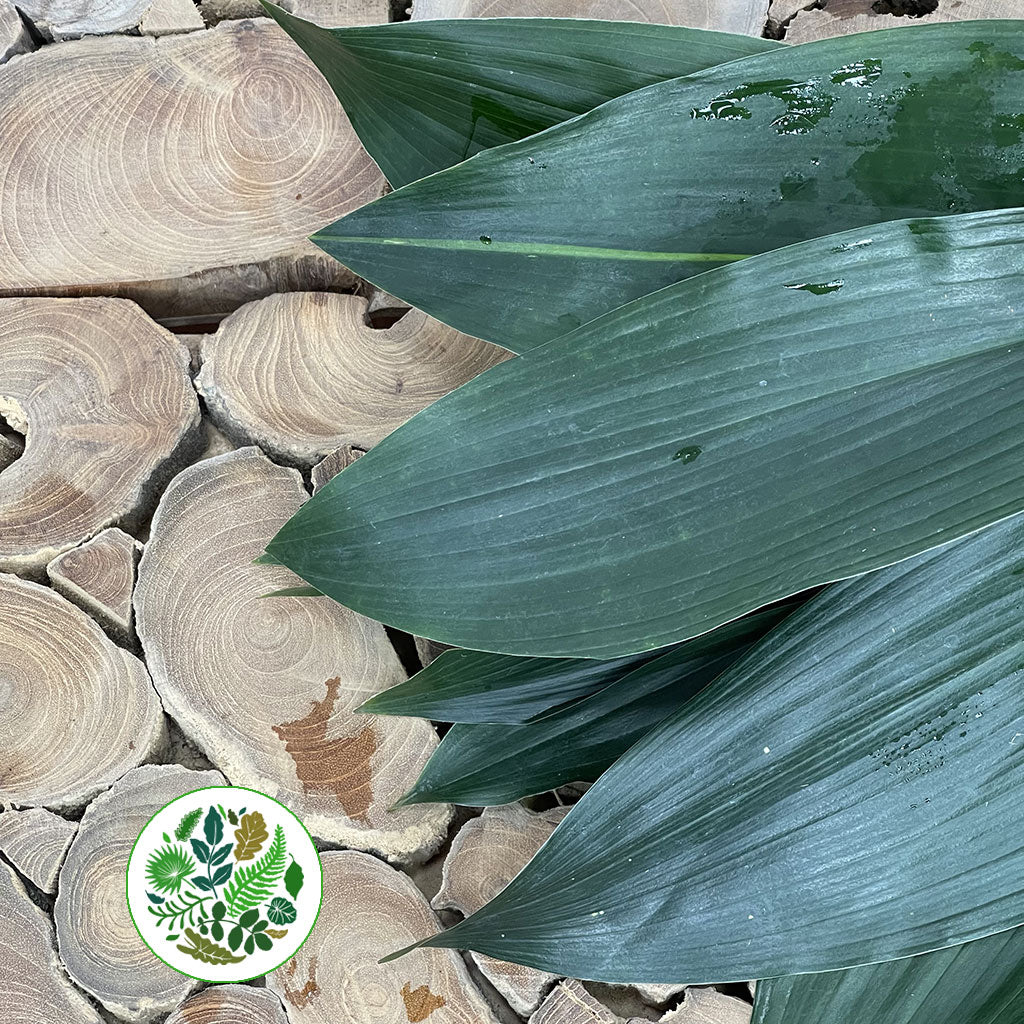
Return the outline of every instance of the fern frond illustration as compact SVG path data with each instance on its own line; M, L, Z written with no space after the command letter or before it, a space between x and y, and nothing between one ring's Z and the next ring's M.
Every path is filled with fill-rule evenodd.
M197 808L192 811L184 815L179 824L175 830L175 836L178 840L183 842L189 839L201 819L202 813L202 808Z
M182 849L176 846L168 845L153 852L148 860L146 868L146 877L150 885L160 892L175 893L179 891L184 880L196 867L194 859Z
M227 904L229 917L237 917L241 912L256 907L268 898L285 870L286 855L284 830L279 824L275 829L274 838L266 853L251 865L241 866L237 869L231 882L224 891L224 900Z
M159 927L167 922L169 931L183 928L187 920L190 925L198 923L196 914L201 919L203 915L202 904L207 901L213 899L212 895L199 896L187 890L176 900L168 900L157 906L152 906L148 908L149 913L157 919L155 926Z

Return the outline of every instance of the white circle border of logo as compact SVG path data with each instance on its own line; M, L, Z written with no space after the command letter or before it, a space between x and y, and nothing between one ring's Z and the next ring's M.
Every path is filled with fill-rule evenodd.
M310 935L320 911L323 885L321 860L307 829L288 808L262 793L242 787L228 786L197 789L170 801L145 824L131 849L126 874L126 897L132 921L147 946L163 962L183 975L213 983L250 981L270 973L292 958Z

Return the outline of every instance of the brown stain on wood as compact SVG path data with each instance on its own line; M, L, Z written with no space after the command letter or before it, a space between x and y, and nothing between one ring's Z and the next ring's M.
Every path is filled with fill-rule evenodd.
M301 989L292 988L290 981L295 974L298 966L297 961L294 957L285 970L286 980L284 986L284 996L294 1006L299 1009L305 1008L320 991L316 979L316 974L318 962L316 957L312 957L307 968L307 980Z
M413 1024L426 1020L434 1011L444 1006L446 1001L442 996L434 995L425 984L413 990L410 983L406 982L401 991L408 1020Z
M326 681L327 695L322 701L314 701L311 711L303 718L273 726L273 730L285 744L285 748L295 765L297 775L306 792L317 790L332 792L348 817L354 821L368 823L367 813L373 800L372 783L372 757L377 748L377 738L373 726L366 726L353 736L328 740L326 735L340 686L340 676Z

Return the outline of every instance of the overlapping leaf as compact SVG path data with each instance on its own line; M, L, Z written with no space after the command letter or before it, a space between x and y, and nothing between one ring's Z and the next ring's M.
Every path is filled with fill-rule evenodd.
M958 543L829 589L798 610L716 682L627 752L578 803L529 865L485 908L423 945L463 948L565 974L609 981L707 982L831 970L915 954L992 934L1024 922L1024 809L1018 785L1024 762L1024 643L1019 626L1023 605L1024 517L1015 517Z
M610 99L660 81L685 75L728 61L778 48L782 44L748 36L652 24L561 19L483 19L409 22L369 27L325 29L265 2L264 7L315 62L342 103L363 144L396 188L462 161L481 150L520 139L585 112Z
M1008 207L1024 203L1024 33L1019 22L986 21L927 25L843 37L755 56L638 90L542 134L486 152L362 208L315 235L314 240L353 271L459 329L522 353L628 301L743 254L758 253L825 233L893 219Z
M1012 1024L1024 1019L1024 929L1013 929L979 940L921 956L839 972L794 976L761 982L757 986L752 1024L922 1024Z
M1018 310L1024 279L1024 210L881 225L789 247L677 285L610 313L562 342L501 364L419 414L328 484L296 513L268 546L271 554L323 592L373 618L454 646L532 656L615 658L687 639L791 593L892 563L1024 509L1024 313Z
M747 617L675 648L629 672L604 689L537 723L521 725L455 725L446 735L422 771L416 784L400 803L445 802L476 806L506 803L574 781L593 781L644 734L686 703L796 607L785 605Z

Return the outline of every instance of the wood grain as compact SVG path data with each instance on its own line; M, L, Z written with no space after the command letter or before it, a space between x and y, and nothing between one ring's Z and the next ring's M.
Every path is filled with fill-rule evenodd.
M785 36L786 42L799 43L859 32L940 22L998 18L1020 18L1024 13L1019 0L939 0L938 8L932 13L919 17L896 16L886 13L877 13L874 7L876 0L828 0L822 9L800 10L789 24ZM773 20L776 16L777 0L772 9ZM789 6L778 11L782 17Z
M153 322L133 303L113 298L65 299L18 298L0 300L0 416L28 438L24 454L0 474L0 570L40 575L48 562L114 523L131 524L148 510L158 489L198 439L199 407L188 373L188 354L171 334Z
M239 984L220 984L193 995L170 1014L164 1024L289 1024L281 1001L277 996L267 990Z
M48 894L55 894L59 870L68 847L77 831L77 824L41 807L23 811L11 810L0 813L0 852L27 878L38 888Z
M384 180L362 148L327 83L284 32L267 19L223 22L212 30L158 38L114 36L86 39L40 50L31 60L16 60L0 67L0 171L6 200L0 210L0 294L81 294L91 291L134 297L156 315L232 309L243 301L277 290L344 286L354 278L304 239L313 231L379 195Z
M31 39L25 26L13 3L8 0L0 0L0 64L5 63L14 55L26 52L32 49Z
M138 28L142 34L155 36L187 32L205 28L205 24L193 0L153 0L147 11L142 15Z
M735 32L760 36L766 21L768 0L633 0L413 0L412 19L475 17L567 17L635 21L681 25L690 27Z
M309 939L292 960L267 978L268 987L282 997L291 1024L415 1024L498 1024L473 983L457 951L422 948L397 961L381 965L377 960L389 953L441 929L422 894L407 876L365 854L346 851L322 853L324 895L321 913Z
M308 292L275 295L244 306L225 320L215 335L204 337L197 387L214 421L228 434L256 444L272 455L292 464L310 465L346 443L367 450L421 409L509 356L505 350L457 332L415 309L388 329L374 329L365 323L367 301L359 296Z
M136 625L154 680L166 707L186 733L235 784L250 786L278 798L301 818L314 835L404 861L428 856L443 839L452 810L445 805L424 805L388 812L388 808L410 787L438 742L431 725L421 720L354 715L352 708L405 676L382 626L324 598L261 598L261 594L302 583L283 567L251 564L274 534L308 496L297 472L274 465L255 448L245 448L202 461L179 474L162 497L141 562L135 596Z
M122 639L129 637L132 626L132 598L138 557L143 547L133 538L118 528L107 528L78 547L61 554L47 565L46 572L54 589L92 615L110 632Z
M481 816L466 823L455 838L444 864L441 889L431 903L435 909L453 909L466 916L476 912L497 895L523 868L552 833L567 812L568 808L558 808L538 814L531 813L517 803L503 806L486 808ZM519 1015L527 1016L536 1010L546 992L552 988L557 976L536 969L503 961L471 951L472 957L484 975Z
M101 1018L82 995L69 982L61 967L54 945L54 929L48 918L32 901L15 873L7 864L0 862L0 1004L6 1024L102 1024Z
M159 749L165 740L163 710L142 662L114 644L93 620L52 590L0 573L0 733L4 738L0 753L0 805L45 806L54 809L76 809Z
M325 27L338 27L377 24L389 22L389 0L283 0L282 6L293 13ZM201 0L200 5L204 16L211 24L226 19L261 17L266 15L257 0Z
M645 1024L637 1018L626 1023L608 1008L603 1005L588 992L579 981L570 979L558 983L529 1020L528 1024Z
M171 800L195 789L226 784L219 772L194 772L177 765L146 765L129 772L88 806L61 871L54 913L59 952L71 978L112 1013L130 1022L149 1022L173 1009L197 984L166 965L152 953L132 923L125 896L125 877L131 848L148 819Z
M685 999L679 1007L669 1012L662 1018L663 1024L750 1024L753 1007L744 1001L724 994L712 988L687 988Z

